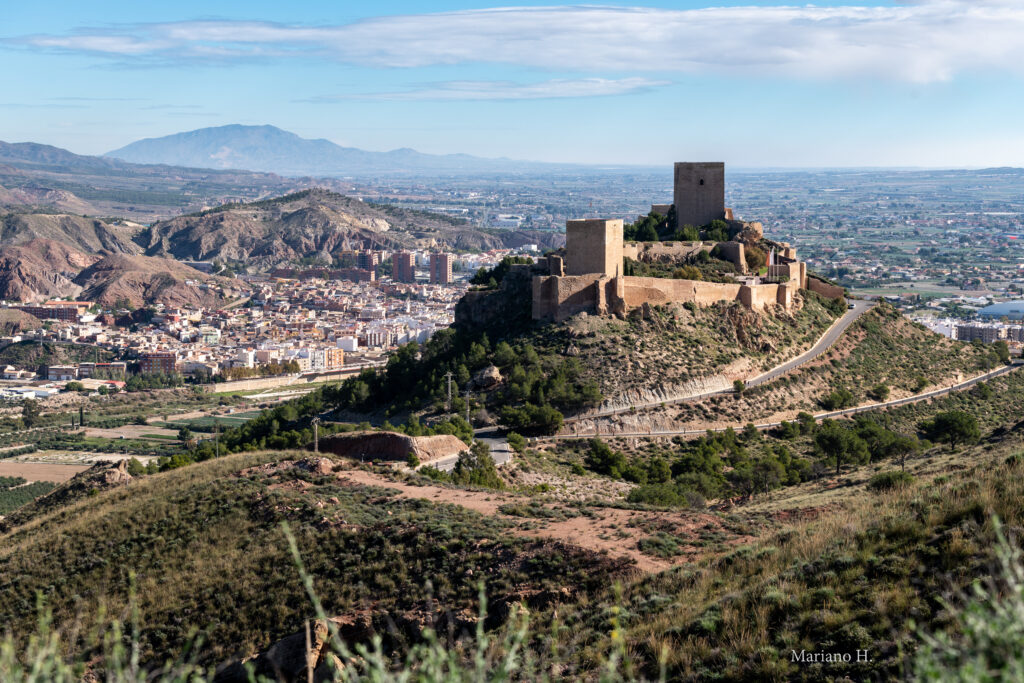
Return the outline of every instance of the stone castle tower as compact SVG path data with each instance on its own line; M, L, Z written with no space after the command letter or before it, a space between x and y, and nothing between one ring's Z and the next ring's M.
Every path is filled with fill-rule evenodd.
M566 248L565 271L566 275L584 275L597 273L611 277L622 276L623 260L623 231L624 227L622 219L589 219L585 220L568 220L566 226Z
M674 204L678 226L688 225L703 226L714 220L726 218L724 194L724 162L677 162L674 166Z

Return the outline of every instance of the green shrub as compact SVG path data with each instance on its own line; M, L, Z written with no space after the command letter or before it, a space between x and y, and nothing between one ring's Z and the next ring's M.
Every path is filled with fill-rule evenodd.
M873 476L869 481L868 488L873 491L885 491L902 488L912 483L914 479L912 475L904 471L886 471Z

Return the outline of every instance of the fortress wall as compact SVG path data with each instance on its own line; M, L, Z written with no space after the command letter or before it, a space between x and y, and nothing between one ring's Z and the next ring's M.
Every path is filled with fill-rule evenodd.
M746 273L747 271L744 246L741 242L717 242L721 254L724 259L731 261L735 266L738 273Z
M762 310L766 307L777 303L779 286L774 284L764 284L752 286L743 285L740 291L739 296L741 303L752 310Z
M768 267L768 277L774 277L785 278L790 281L803 282L801 263L788 263Z
M713 283L687 280L641 277L623 277L623 298L627 310L641 306L645 303L653 305L691 302L703 306L710 305L723 300L738 300L741 284Z
M604 278L602 273L595 273L581 276L538 276L533 279L533 319L551 318L561 321L581 311L596 312L599 303L597 283Z
M670 244L663 242L651 242L645 243L629 242L623 245L623 256L633 260L649 262L660 260L663 256L667 259L680 259L689 257L701 251L710 251L716 243L710 242L674 242Z
M846 292L844 288L829 284L814 277L806 277L807 283L806 288L828 298L843 298Z
M778 286L776 303L789 311L793 305L793 299L795 292L799 287L799 282L790 282L790 283Z
M596 273L584 276L536 276L533 281L533 319L563 320L583 311L598 314L622 314L646 304L659 305L674 303L693 303L700 306L709 306L721 301L738 301L756 311L777 304L790 308L796 286L769 284L752 286L735 283L716 283L688 280L645 277L628 277L608 278Z

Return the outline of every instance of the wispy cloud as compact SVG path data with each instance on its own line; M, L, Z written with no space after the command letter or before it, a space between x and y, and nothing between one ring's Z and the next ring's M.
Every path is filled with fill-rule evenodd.
M517 83L505 81L452 81L430 84L424 87L400 91L360 93L320 96L298 101L309 103L330 103L355 99L392 101L502 100L547 99L611 96L646 91L659 87L669 85L671 81L655 80L639 77L617 79L591 78L575 79L556 79L533 83Z
M229 61L273 57L323 58L376 67L415 67L472 63L497 63L581 72L668 72L767 75L803 78L880 77L912 82L942 81L968 70L1024 71L1024 7L1018 0L922 0L892 6L796 7L737 7L685 10L609 7L519 7L372 18L338 26L309 26L240 21L192 21L82 30L66 35L32 35L8 41L32 48L102 55L123 62Z

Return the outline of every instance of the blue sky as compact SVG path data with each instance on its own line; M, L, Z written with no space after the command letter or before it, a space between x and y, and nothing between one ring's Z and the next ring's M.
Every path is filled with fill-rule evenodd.
M60 0L5 6L0 16L0 140L48 142L81 153L103 153L137 139L227 123L272 124L300 134L375 151L409 146L430 153L456 152L548 161L662 165L678 159L721 159L734 166L965 166L1024 165L1024 2L1013 0L818 1L813 5L728 0L599 4L420 2L357 3L319 0L145 3Z

